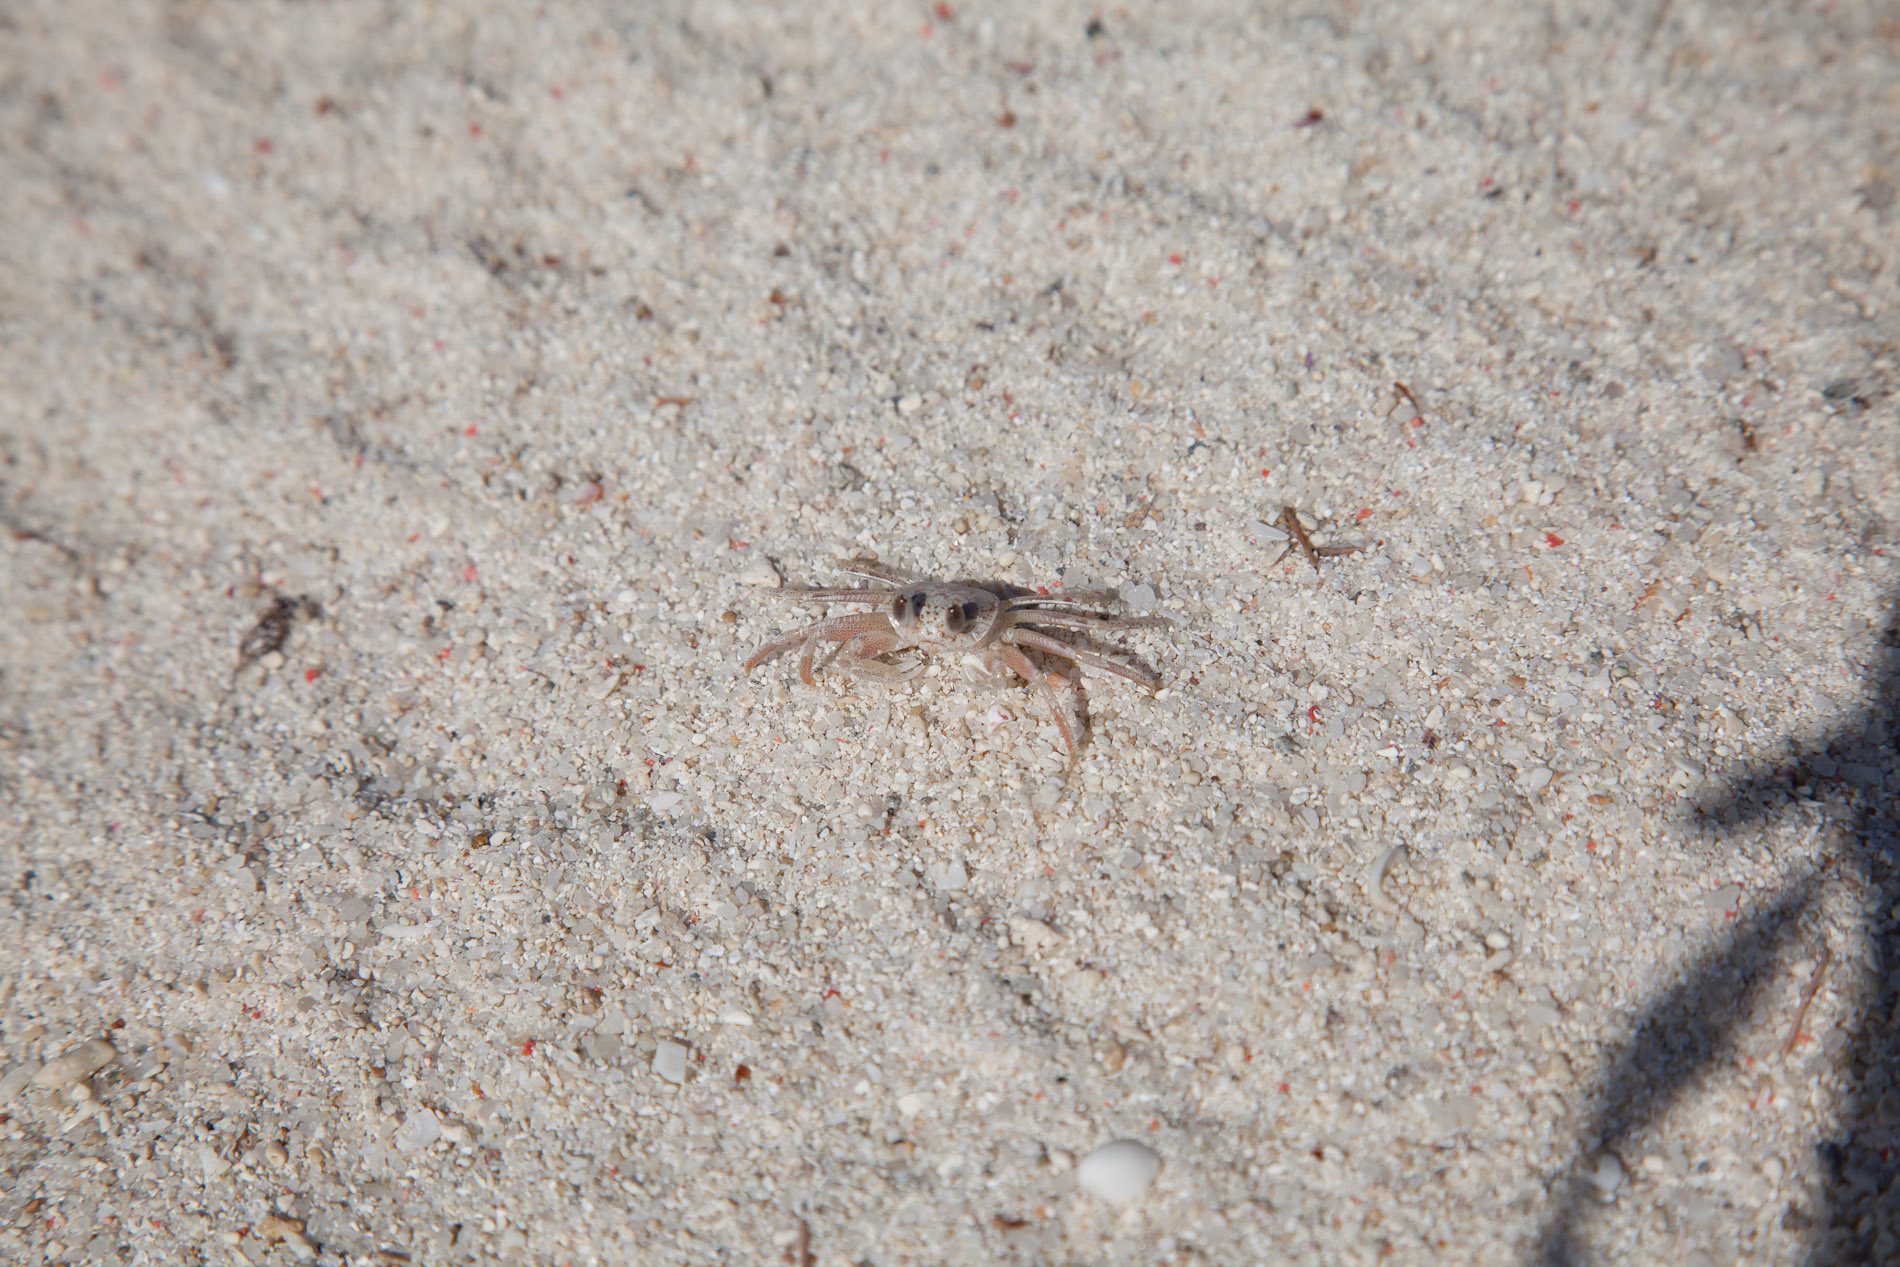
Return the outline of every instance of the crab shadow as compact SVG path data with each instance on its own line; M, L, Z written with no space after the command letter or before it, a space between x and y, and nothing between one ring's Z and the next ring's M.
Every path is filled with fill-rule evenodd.
M1795 959L1831 953L1830 983L1849 1001L1837 1029L1821 1041L1819 1059L1849 1087L1830 1138L1817 1141L1819 1209L1790 1198L1781 1216L1783 1228L1807 1232L1806 1262L1818 1266L1900 1259L1900 1033L1895 1027L1900 981L1900 928L1885 916L1900 893L1900 846L1892 799L1881 792L1900 778L1900 599L1895 600L1870 670L1873 703L1846 726L1812 741L1792 743L1789 761L1754 769L1695 807L1701 828L1718 839L1734 840L1815 806L1825 813L1834 831L1806 833L1813 848L1805 870L1681 971L1674 984L1649 1003L1589 1099L1590 1121L1578 1152L1613 1153L1723 1068L1757 1013L1768 983L1786 975ZM1602 1198L1592 1180L1578 1172L1554 1193L1555 1209L1537 1246L1536 1262L1555 1267L1592 1262L1583 1234ZM1878 913L1839 944L1825 944L1819 898L1827 886L1839 884L1859 895L1858 907ZM1788 1026L1793 1016L1781 1013L1773 1022Z

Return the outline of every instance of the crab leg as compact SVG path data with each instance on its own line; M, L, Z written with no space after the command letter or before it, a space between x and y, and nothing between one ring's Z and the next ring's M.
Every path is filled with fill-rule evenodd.
M861 576L894 587L910 584L918 579L916 574L884 564L874 559L855 559L839 569L849 575Z
M1159 678L1144 670L1114 661L1097 652L1066 643L1019 625L1010 629L1004 636L1009 642L1120 676L1154 690L1159 684Z
M1099 615L1076 611L1065 611L1012 607L1006 612L1013 625L1043 624L1074 628L1095 629L1113 629L1167 627L1173 623L1164 617L1123 617L1106 614Z
M834 661L844 658L853 674L890 680L903 680L915 674L916 670L876 662L875 658L897 649L899 638L887 628L860 633L843 640L815 666L818 671L828 668ZM807 658L811 653L814 643L807 643Z
M880 586L874 587L839 588L811 588L789 589L783 592L789 597L803 601L820 602L852 602L879 603L897 592L895 587Z
M803 649L800 661L800 679L807 685L813 684L812 663L818 644L822 642L850 643L861 636L882 634L894 640L895 635L886 617L880 613L860 613L824 620L764 644L744 664L746 672L802 643Z
M1084 601L1078 598L1061 598L1034 595L1011 599L1005 608L1012 612L1028 612L1049 609L1059 609L1082 613L1091 613L1099 617L1114 619L1114 607L1108 603Z
M1059 673L1038 669L1019 648L1006 643L997 645L997 653L1010 670L1039 689L1045 700L1071 757L1075 757L1078 748L1076 732L1087 722L1080 707L1066 708L1057 693L1057 684L1067 688L1079 700L1079 692L1074 681Z

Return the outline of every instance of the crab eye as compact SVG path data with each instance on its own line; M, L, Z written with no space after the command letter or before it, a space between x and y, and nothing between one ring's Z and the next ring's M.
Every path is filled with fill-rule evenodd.
M961 607L951 606L945 614L945 628L952 633L960 633L967 626L968 618L966 614L968 605Z
M901 620L907 617L908 599L902 595L893 600L891 607L891 615L896 619Z

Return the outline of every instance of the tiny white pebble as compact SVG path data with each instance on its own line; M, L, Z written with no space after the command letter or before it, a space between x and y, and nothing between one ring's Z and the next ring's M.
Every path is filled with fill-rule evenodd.
M1601 1152L1583 1162L1582 1177L1606 1201L1614 1200L1616 1191L1621 1187L1625 1176L1623 1165L1613 1153Z
M777 568L769 558L761 557L754 560L741 571L738 578L741 583L752 586L768 588L782 588L783 579Z
M38 1068L36 1064L26 1063L16 1066L0 1077L0 1106L4 1106L31 1082Z
M34 1085L54 1090L61 1090L93 1074L116 1058L116 1051L106 1041L95 1039L46 1063L32 1079Z
M676 1085L684 1083L687 1067L687 1047L675 1041L663 1040L656 1044L652 1066L655 1074L664 1080Z
M406 1152L418 1152L427 1150L442 1137L441 1123L433 1111L425 1107L410 1114L396 1133L395 1139L399 1148Z
M1156 605L1157 595L1152 585L1142 584L1125 584L1120 588L1119 595L1123 603L1131 613L1138 615L1145 614L1152 611Z
M933 864L926 872L934 888L946 891L954 891L966 888L968 881L968 873L961 863L955 862Z
M1076 1171L1078 1186L1110 1204L1124 1204L1146 1193L1161 1168L1161 1159L1156 1152L1138 1141L1123 1139L1101 1145L1082 1160Z
M1046 922L1028 917L1012 917L1009 921L1010 932L1016 944L1026 949L1035 950L1058 944L1063 940L1062 935Z

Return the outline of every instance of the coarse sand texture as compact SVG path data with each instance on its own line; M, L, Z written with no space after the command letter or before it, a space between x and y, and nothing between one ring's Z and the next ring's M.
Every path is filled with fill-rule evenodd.
M1891 4L1062 4L462 3L14 0L0 7L0 1262L27 1264L647 1264L1858 1263L1900 1261L1900 751L1900 12ZM955 642L988 615L965 589L912 608L800 600L797 588L865 586L864 566L965 584L1034 613L994 643Z

